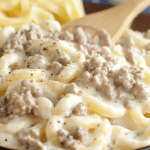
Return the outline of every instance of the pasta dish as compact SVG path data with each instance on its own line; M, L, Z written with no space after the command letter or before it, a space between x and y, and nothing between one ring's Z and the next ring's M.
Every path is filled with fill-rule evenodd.
M137 32L127 29L116 45L111 42L109 34L103 28L97 32L98 40L93 40L88 33L85 33L81 27L76 28L73 34L61 31L61 26L59 22L52 20L47 20L39 25L32 23L26 25L22 25L16 29L11 26L6 27L0 31L0 126L0 146L5 148L25 150L131 150L141 148L149 145L150 141L150 70L150 30L144 33Z

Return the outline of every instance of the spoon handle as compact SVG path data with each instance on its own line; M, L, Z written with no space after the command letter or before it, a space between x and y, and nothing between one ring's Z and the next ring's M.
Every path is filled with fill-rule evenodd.
M131 23L142 11L143 10L150 5L150 0L128 0L127 2L120 5L115 8L115 7L111 9L111 13L112 15L116 15L116 21L118 21L117 25L116 23L115 26L116 27L112 27L116 30L111 30L111 26L108 30L108 33L110 30L110 34L112 38L113 43L114 42L118 42L117 41L123 33L126 28L129 27L129 26Z

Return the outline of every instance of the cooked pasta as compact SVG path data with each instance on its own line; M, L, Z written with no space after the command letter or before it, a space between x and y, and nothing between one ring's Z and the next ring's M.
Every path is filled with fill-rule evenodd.
M83 7L82 1L80 0L75 0L77 1L71 0L25 0L0 0L0 27L2 28L8 26L18 27L23 24L26 24L30 22L33 22L37 24L41 24L42 21L47 20L57 20L61 23L64 23L80 17L83 17L85 14Z
M149 146L150 140L150 68L149 55L150 45L150 31L144 33L136 32L129 29L126 31L116 45L112 43L107 32L103 28L98 32L100 39L94 40L79 27L75 30L73 35L68 32L61 32L61 26L58 21L50 20L45 20L40 26L33 23L20 26L16 29L13 27L5 27L0 33L0 57L0 137L0 146L11 149L34 150L127 150L131 150ZM13 1L1 2L0 9L7 11L8 5L12 10L16 9L16 5L20 2L25 8L20 7L22 17L31 3L33 3L34 9L38 7L33 1ZM42 12L42 8L45 3L51 3L58 14L57 7L61 7L60 11L63 10L62 6L63 0L57 5L58 1L49 0L43 2L39 0L41 7L37 9L39 16ZM68 4L72 5L75 1L65 1L66 8L65 13L70 12ZM39 21L39 17L35 17L36 23Z

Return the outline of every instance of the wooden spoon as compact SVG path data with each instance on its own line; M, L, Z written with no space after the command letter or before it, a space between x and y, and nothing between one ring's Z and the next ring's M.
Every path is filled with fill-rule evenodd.
M103 28L107 30L111 37L113 42L116 43L127 27L129 27L130 24L138 14L140 14L142 11L143 10L150 5L150 0L128 0L127 2L111 8L109 9L87 15L85 17L66 23L62 25L62 30L72 32L74 28L80 26L84 28L89 28L93 29L93 36L97 31L98 29Z

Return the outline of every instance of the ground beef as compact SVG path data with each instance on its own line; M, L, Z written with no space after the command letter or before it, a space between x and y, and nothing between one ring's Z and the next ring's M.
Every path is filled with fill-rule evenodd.
M126 48L125 54L126 60L130 62L132 65L136 65L136 61L134 49L132 48L128 48L127 50Z
M105 62L105 60L99 55L95 56L97 57L92 57L92 58L86 61L85 60L83 71L86 71L83 74L82 78L78 78L76 81L77 85L87 87L91 86L95 88L96 90L102 94L103 94L110 100L114 100L115 96L114 90L115 88L113 84L112 80L108 79L113 75L112 73L113 67L113 63L111 62Z
M62 64L61 64L57 62L53 62L50 67L51 70L54 75L58 75L63 69L63 68Z
M109 101L110 100L114 100L115 96L114 90L114 86L108 82L104 82L104 80L101 86L101 87L97 90L101 92L101 91L105 94Z
M144 69L140 67L139 68L137 67L130 67L131 72L133 75L135 80L138 81L140 80L141 81L145 78L144 71Z
M74 41L80 45L84 45L87 44L87 37L85 33L81 27L79 27L75 29L74 32Z
M84 63L84 69L85 71L89 71L89 72L93 71L97 68L102 66L102 62L99 55L98 55L94 57L93 56L90 60L86 60Z
M82 142L83 142L87 139L88 135L88 130L79 126L74 126L71 131L70 133L74 138L75 139L79 139L81 143Z
M92 82L93 80L93 84L96 88L101 87L102 83L101 75L100 74L96 74L93 78Z
M134 79L134 77L132 73L131 75L130 69L127 67L123 67L117 71L116 72L115 76L114 77L114 81L116 85L121 86L126 90L128 90L132 88L136 82Z
M113 44L112 44L110 36L105 29L102 29L98 31L99 42L100 46L107 46L111 48L113 47Z
M9 53L16 51L14 50L19 51L23 51L24 45L24 44L26 41L26 36L25 32L20 32L22 33L18 32L14 34L13 34L11 38L9 39L11 40L6 41L4 45L3 44L2 52L3 50L3 55Z
M125 91L120 88L118 90L118 95L117 99L125 101L132 100L134 100L134 98L133 94L125 92Z
M128 37L126 38L122 38L118 43L122 45L125 50L125 54L126 60L132 64L132 65L136 65L136 54L138 54L142 56L145 56L146 54L146 50L137 48L136 46L135 48L135 42L133 38L132 37Z
M104 45L101 49L101 53L100 51L101 56L105 58L112 54L111 49L109 47L105 46Z
M86 59L90 58L90 55L87 49L88 48L86 48L82 45L79 46L79 51L80 51L85 55ZM93 55L92 54L92 56L93 56Z
M150 96L150 92L147 87L143 81L144 77L145 77L144 74L144 70L142 68L132 67L128 68L130 67L123 67L117 71L116 72L114 76L114 80L116 85L120 87L127 92L132 93L130 94L128 95L126 92L125 96L130 100L134 97L141 97L145 99L146 99ZM128 96L130 95L130 97ZM132 97L131 95L132 94Z
M148 99L149 95L150 97L150 92L148 88L143 82L139 81L137 82L136 83L134 87L133 91L133 95L134 93L135 97L140 98L140 97L146 99Z
M33 95L31 96L38 97L42 96L42 91L41 90L34 81L35 80L31 80L25 79L26 80L22 80L21 85L21 93L26 93L27 91L31 91L29 92Z
M63 33L59 35L59 38L60 40L73 41L74 39L73 35L67 31L63 32Z
M87 107L86 107L84 102L82 102L78 104L72 109L72 113L73 115L82 116L86 116L88 114L88 110Z
M81 45L79 46L79 50L85 55L86 59L89 59L95 56L96 56L97 53L100 53L101 49L96 45L92 45L88 43L85 45Z
M110 48L106 46L104 46L101 48L101 52L100 53L103 58L108 62L113 62L111 63L115 64L117 63L116 59L112 53Z
M75 82L80 88L80 86L83 87L81 86L87 87L91 84L93 79L93 75L87 71L86 70L83 74L83 77L82 78L78 78Z
M125 108L130 109L133 107L133 103L132 102L135 98L133 94L132 93L128 93L123 90L120 88L118 90L118 94L117 99L122 101L124 105Z
M0 109L0 117L8 117L8 119L12 119L18 117L18 116L22 116L28 113L34 113L32 112L37 111L38 107L35 103L35 101L33 97L40 97L42 94L41 90L39 88L35 83L33 80L23 80L21 83L20 91L18 92L14 91L10 91L12 92L6 94L3 98L3 104Z
M94 38L98 35L97 34L93 35L93 37L91 37L91 35L88 33L86 34L87 38L87 43L91 45L98 45L99 41L98 43L98 40L92 39Z
M106 75L100 74L98 74L94 76L93 79L93 85L95 86L96 90L102 94L102 93L110 100L114 100L115 96L114 91L114 85L110 83L108 77Z
M123 47L127 49L127 48L131 48L131 47L135 46L135 43L133 38L132 37L129 37L125 38L121 38L118 42L118 44L122 45Z
M85 47L90 55L90 56L94 56L94 54L102 52L101 51L101 50L99 46L97 45L92 45L88 43L83 47Z
M127 100L128 101L124 101L124 106L126 109L130 109L133 108L133 105L131 101Z
M70 132L66 130L62 129L58 130L57 133L58 139L62 146L63 147L69 150L79 150L80 144L85 141L88 135L88 133L87 129L81 128L83 127L76 126L75 127L74 126Z
M26 37L28 41L31 40L35 40L43 37L42 31L39 26L34 24L35 23L31 23L29 24L30 28L28 32L27 30Z
M52 53L51 56L51 60L54 61L58 62L63 65L67 65L70 61L70 57L66 54L60 50L58 49Z
M18 138L18 141L20 145L20 148L23 150L45 150L45 148L41 142L40 142L39 138L39 134L37 132L32 129L22 129L24 130L20 131Z
M103 74L97 74L93 76L92 74L87 71L85 71L82 78L78 78L76 81L77 85L86 87L93 86L96 90L102 94L102 93L110 100L114 100L115 96L114 90L115 88L113 84L111 83L110 82L107 76L108 75L105 75L106 72L100 69L102 73Z
M33 55L35 56L29 56L26 61L26 67L32 69L43 69L47 67L45 66L49 64L46 64L46 60L44 56L37 54Z
M66 88L66 94L70 93L78 95L82 95L83 92L82 91L75 83L71 83L67 85Z
M124 47L125 51L125 56L127 61L129 61L132 65L136 65L136 62L135 53L139 53L141 52L136 52L137 50L135 47L135 43L132 37L126 37L128 38L123 38L119 40L118 44L120 44Z
M98 75L96 74L100 75L98 74L105 76L111 76L111 74L113 70L113 64L110 62L104 62L102 66L103 67L99 67L95 69L95 70L91 72L93 76L94 75Z
M6 41L2 48L3 54L5 54L16 51L23 51L25 46L27 42L27 41L31 40L35 40L43 37L42 32L42 31L39 26L34 24L35 23L31 23L29 24L30 28L31 29L27 30L25 29L21 31L22 30L19 30L15 33L12 35L11 34L10 40Z

